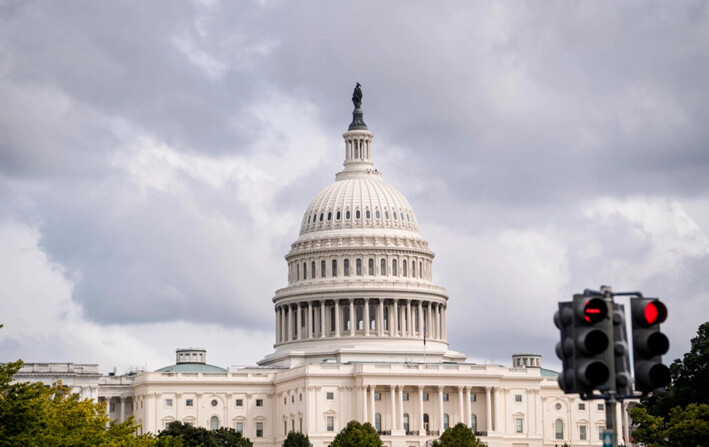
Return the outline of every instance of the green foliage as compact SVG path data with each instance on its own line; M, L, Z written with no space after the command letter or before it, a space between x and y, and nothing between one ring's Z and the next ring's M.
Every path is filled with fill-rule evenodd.
M166 429L160 432L158 436L160 440L166 439L179 440L181 447L252 447L252 443L249 439L242 436L242 434L231 428L227 428L223 427L212 431L202 427L197 427L177 421L170 423Z
M486 444L476 438L474 433L470 427L462 423L458 423L454 427L450 427L444 431L438 440L436 440L432 443L432 447L486 447Z
M382 447L382 442L375 428L369 423L362 424L355 420L351 420L343 430L338 433L329 447Z
M148 435L134 436L135 426L132 418L123 423L109 423L104 403L98 403L88 399L82 400L59 382L48 388L41 383L11 383L13 377L22 366L22 362L19 361L0 366L0 447L28 446L79 447L99 446L106 447L157 447L157 438Z
M314 447L310 441L308 436L297 432L292 431L288 433L288 434L283 444L283 447Z
M690 352L686 353L682 360L676 359L670 367L672 382L662 393L656 393L643 401L643 405L647 407L649 414L666 418L676 406L686 407L690 403L709 404L709 321L699 326L696 337L692 338Z
M636 427L632 435L636 443L649 447L697 447L709 445L709 404L689 404L685 409L678 406L671 410L667 418L650 414L644 406L637 406L629 412Z

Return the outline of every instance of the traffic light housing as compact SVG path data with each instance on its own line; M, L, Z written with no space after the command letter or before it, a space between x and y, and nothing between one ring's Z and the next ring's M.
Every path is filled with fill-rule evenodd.
M576 386L574 359L575 344L574 341L574 327L573 302L559 302L559 310L555 313L554 320L555 324L560 331L561 338L556 347L556 354L562 362L562 371L558 377L558 382L561 389L566 393L576 393L580 392Z
M559 302L559 309L554 318L556 326L560 329L561 339L556 348L557 355L562 361L563 370L560 374L558 380L560 387L568 394L576 393L587 394L597 389L606 391L612 389L614 383L610 376L611 366L614 360L613 348L610 344L610 338L613 330L608 313L608 306L605 300L596 296L580 295L575 295L572 302Z
M613 348L610 344L612 333L611 322L608 313L608 305L605 300L597 296L581 295L574 295L573 303L574 309L574 330L575 352L574 359L576 379L581 392L590 393L595 389L606 391L614 388L610 375L612 362L614 363Z
M631 298L634 370L635 378L635 389L644 393L650 392L656 389L666 387L670 382L671 378L669 368L662 363L662 355L669 350L669 339L660 332L660 325L667 318L667 310L665 306L659 299L651 298Z
M633 395L632 380L630 373L629 344L628 343L624 305L613 303L613 333L615 381L615 386L616 394L620 396L629 396Z

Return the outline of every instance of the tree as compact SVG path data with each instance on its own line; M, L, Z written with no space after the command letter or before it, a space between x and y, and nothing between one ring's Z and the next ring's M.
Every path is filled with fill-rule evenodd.
M478 439L476 437L471 428L462 423L458 423L454 427L450 427L444 431L438 440L436 440L432 443L432 447L486 447L487 445Z
M288 433L288 434L283 444L283 447L314 447L310 441L308 436L297 432L292 431Z
M159 433L158 438L172 438L180 440L182 447L252 447L252 442L247 438L243 437L241 433L231 428L227 428L223 427L215 430L209 430L203 427L195 427L191 425L182 423L180 420L169 423L167 428Z
M375 428L369 423L362 424L355 420L351 420L343 430L338 433L329 447L382 447L382 442Z
M692 447L709 445L709 404L690 404L685 408L678 406L671 410L667 418L650 414L646 408L639 405L630 410L630 414L636 427L632 435L635 442L641 445L649 447Z
M690 352L686 353L682 360L678 359L673 362L670 367L672 382L662 393L656 393L643 400L643 404L651 415L665 417L669 415L672 409L678 406L685 407L690 403L709 404L709 321L699 326L696 337L692 338Z

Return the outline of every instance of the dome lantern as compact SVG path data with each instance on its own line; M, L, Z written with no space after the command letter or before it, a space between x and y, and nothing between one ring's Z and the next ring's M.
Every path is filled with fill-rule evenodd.
M343 173L360 172L371 172L374 170L371 155L371 143L373 135L368 129L363 119L363 112L361 106L362 93L360 83L357 83L353 93L352 100L354 105L354 109L352 113L353 117L347 131L343 136L345 140L345 160Z

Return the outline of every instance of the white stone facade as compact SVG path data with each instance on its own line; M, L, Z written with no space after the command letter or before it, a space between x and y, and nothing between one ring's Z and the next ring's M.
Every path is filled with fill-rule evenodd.
M540 355L515 354L512 367L467 363L464 355L449 349L446 337L446 314L449 303L445 289L433 283L433 253L419 233L416 215L405 197L381 178L372 161L373 135L363 123L361 109L355 109L352 129L345 133L345 163L334 183L324 188L309 205L302 220L300 234L286 256L288 285L275 293L275 349L254 367L225 370L206 364L206 351L198 349L178 350L176 365L155 372L91 378L100 398L109 401L111 417L122 420L133 414L144 432L158 432L174 419L205 427L229 426L241 431L258 446L280 446L290 430L305 432L315 447L326 447L349 420L370 421L379 431L386 447L426 446L447 427L462 422L472 427L489 447L550 447L567 443L573 446L601 446L600 432L606 423L601 401L582 402L577 396L565 396L557 385L555 373L542 369ZM619 406L617 411L624 426L619 439L627 438L627 420Z

